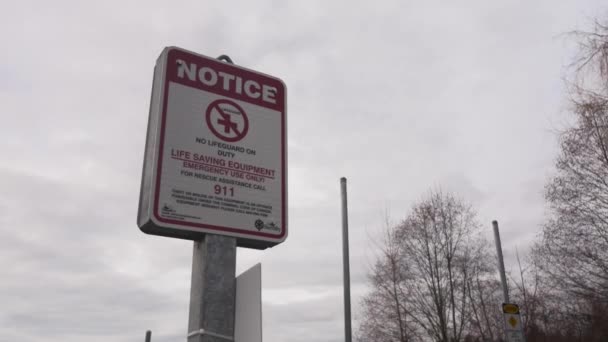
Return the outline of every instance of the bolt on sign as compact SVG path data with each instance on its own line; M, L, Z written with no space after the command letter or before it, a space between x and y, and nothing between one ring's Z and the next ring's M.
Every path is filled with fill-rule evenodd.
M285 241L287 234L287 201L286 86L280 79L174 47L168 47L163 50L155 66L138 214L138 225L144 233L186 239L201 239L206 233L236 237L238 246L264 249Z
M510 303L503 303L503 314L505 326L505 330L506 336L508 342L525 342L525 338L522 327L520 313L518 305Z

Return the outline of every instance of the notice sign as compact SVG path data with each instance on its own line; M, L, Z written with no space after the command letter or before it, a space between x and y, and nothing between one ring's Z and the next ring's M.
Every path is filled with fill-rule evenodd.
M155 68L138 218L138 225L144 233L188 239L199 239L206 234L226 235L236 237L238 246L262 249L281 243L287 237L286 89L282 81L273 77L174 47L164 49Z

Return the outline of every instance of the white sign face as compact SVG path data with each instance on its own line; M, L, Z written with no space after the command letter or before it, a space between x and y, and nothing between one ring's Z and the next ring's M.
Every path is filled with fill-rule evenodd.
M506 340L509 342L525 342L525 338L522 331L508 331L507 329L506 334Z
M518 305L510 303L503 303L503 315L505 327L505 331L506 337L508 342L525 342L525 338L521 322L521 318Z
M507 331L518 331L522 330L520 318L520 314L514 314L504 313L505 326Z
M279 79L176 48L165 48L156 67L140 202L139 227L146 233L190 239L197 239L208 233L237 237L238 246L265 248L282 242L287 236L286 151L286 88Z

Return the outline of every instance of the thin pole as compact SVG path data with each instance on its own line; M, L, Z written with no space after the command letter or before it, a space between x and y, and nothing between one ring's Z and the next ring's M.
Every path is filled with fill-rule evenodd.
M151 342L151 332L149 329L147 332L146 330L145 342Z
M192 272L187 341L192 342L234 342L235 303L236 295L236 280L235 276L236 264L236 238L227 236L208 234L201 239L193 242ZM231 58L226 55L222 55L217 58L233 65L234 64Z
M498 224L499 223L495 220L492 222L497 253L498 259L500 278L501 276L501 282L503 290L503 298L505 303L509 303L509 297L507 284L506 279L504 263L502 250Z
M348 224L347 197L347 181L345 177L341 177L341 183L342 214L342 231L343 253L343 272L344 292L344 296L345 342L351 342L352 340L351 318L350 283L349 256Z
M236 260L236 238L232 237L208 234L202 240L194 241L190 304L187 342L234 342L234 329L236 282L235 276Z

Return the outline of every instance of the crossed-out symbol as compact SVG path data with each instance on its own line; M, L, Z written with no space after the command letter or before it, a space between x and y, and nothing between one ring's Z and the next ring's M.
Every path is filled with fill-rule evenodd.
M214 135L223 141L234 142L241 140L247 134L249 123L244 110L236 103L225 99L221 99L212 102L207 108L206 113L206 122L209 128Z

